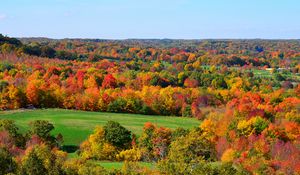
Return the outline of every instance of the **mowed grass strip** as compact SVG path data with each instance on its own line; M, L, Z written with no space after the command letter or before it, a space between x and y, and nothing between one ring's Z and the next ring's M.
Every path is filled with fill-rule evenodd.
M158 126L162 126L174 129L178 127L189 128L196 127L200 125L200 121L192 118L174 117L158 116L150 115L128 114L116 113L92 112L60 109L38 109L36 110L26 110L4 111L0 111L0 119L10 119L15 120L17 125L20 127L21 131L27 130L29 126L28 125L31 121L38 120L47 120L54 124L55 128L53 134L61 133L64 138L64 145L79 145L83 141L93 132L94 128L98 125L102 126L106 124L110 120L119 122L122 125L131 131L135 134L139 136L142 132L143 127L146 122L152 122Z

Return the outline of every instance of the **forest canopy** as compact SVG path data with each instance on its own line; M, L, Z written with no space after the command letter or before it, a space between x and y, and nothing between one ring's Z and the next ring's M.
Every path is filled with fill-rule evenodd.
M38 120L30 123L30 130L22 134L12 120L0 120L0 161L5 163L0 165L0 174L24 172L28 174L44 172L59 174L84 174L91 172L112 173L88 161L127 161L125 167L115 174L125 174L131 172L140 172L146 174L218 174L300 174L300 168L300 83L300 40L124 40L65 39L61 40L42 38L24 38L16 39L0 35L0 109L3 111L23 109L48 108L59 108L102 112L131 113L195 118L201 121L200 126L189 130L181 128L173 129L157 126L152 123L145 123L142 134L137 136L125 127L113 120L102 126L96 127L93 133L79 146L77 153L78 159L68 160L62 148L63 135L54 136L50 133L56 126L48 121ZM145 162L153 162L157 165L155 169L144 169L136 163L140 161ZM34 170L29 168L35 166Z

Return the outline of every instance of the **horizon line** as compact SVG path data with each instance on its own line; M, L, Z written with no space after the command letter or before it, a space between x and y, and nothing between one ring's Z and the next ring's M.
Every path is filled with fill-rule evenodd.
M88 37L81 37L83 38L77 37L71 37L57 38L53 37L37 36L29 37L31 36L20 37L16 37L12 36L13 38L22 39L39 39L44 38L42 39L59 40L191 40L189 41L196 40L300 40L300 38L256 38L252 37L240 38L162 38L156 37L158 38L154 38L148 37L150 38L145 38L141 37L141 38L136 37L130 38L131 37L125 38L106 38ZM5 35L3 36L7 36L9 37L11 36Z

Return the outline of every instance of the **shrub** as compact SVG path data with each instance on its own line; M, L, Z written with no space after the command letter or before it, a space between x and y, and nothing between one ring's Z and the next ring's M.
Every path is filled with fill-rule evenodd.
M125 161L124 165L122 167L120 172L115 173L115 174L130 175L144 175L159 174L159 173L142 166L137 162L135 162Z
M136 148L132 148L132 149L122 151L116 156L117 160L122 161L137 161L141 160L141 158L142 154L140 150Z
M108 174L107 172L102 166L98 165L95 164L82 159L70 159L64 163L63 168L65 172L65 174L70 175L101 175Z

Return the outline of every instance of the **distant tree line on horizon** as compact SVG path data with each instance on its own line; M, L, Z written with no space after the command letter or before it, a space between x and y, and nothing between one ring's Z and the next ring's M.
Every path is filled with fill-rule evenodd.
M73 39L55 40L34 38L30 39L22 39L25 44L17 39L6 37L0 34L0 44L2 53L8 53L15 50L19 55L26 54L43 57L63 59L64 60L95 61L106 59L110 59L116 61L125 61L142 60L146 62L151 61L164 61L172 64L181 62L184 63L192 63L198 61L203 65L216 65L238 66L273 67L282 67L297 68L300 56L300 40L137 40L101 40Z

